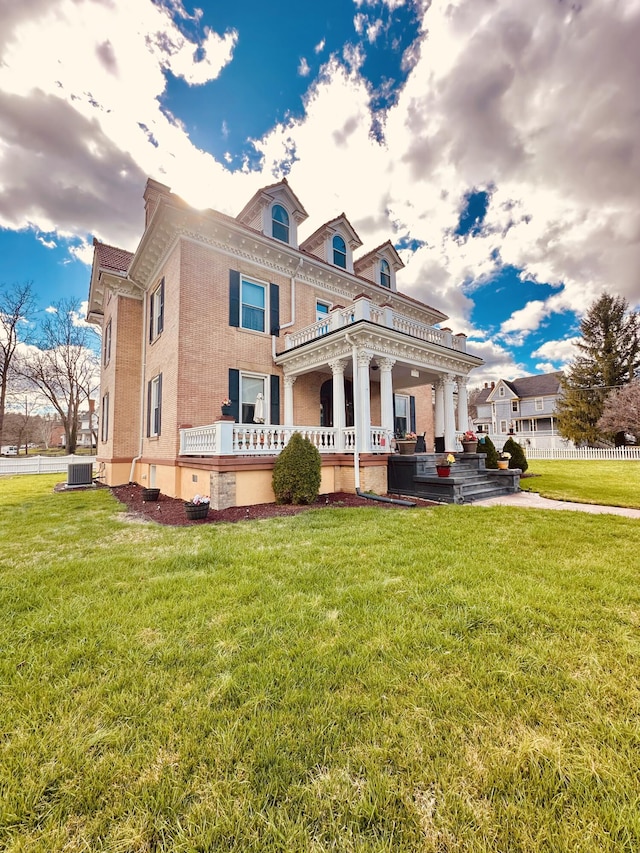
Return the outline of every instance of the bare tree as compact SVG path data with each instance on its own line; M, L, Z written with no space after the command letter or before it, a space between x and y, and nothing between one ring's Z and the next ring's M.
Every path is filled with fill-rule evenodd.
M74 453L77 445L78 419L80 407L97 390L99 382L99 360L96 351L99 339L96 333L80 319L78 302L74 300L63 300L53 305L42 325L38 347L32 347L21 362L19 371L50 403L58 414L64 428L67 452Z
M0 447L2 443L2 438L8 385L19 340L19 334L20 325L33 312L35 304L31 281L21 285L15 284L8 287L4 285L0 286ZM23 336L23 341L28 343L28 334Z
M621 388L613 391L606 398L602 415L598 421L597 426L603 432L612 434L617 433L631 433L640 441L640 380L635 380Z

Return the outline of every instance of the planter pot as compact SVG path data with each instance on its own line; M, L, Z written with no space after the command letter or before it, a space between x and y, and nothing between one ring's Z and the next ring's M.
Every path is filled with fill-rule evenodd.
M222 415L226 417L232 416L232 406L228 405L230 406L222 406L221 409Z
M436 470L438 477L449 477L451 469L450 466L436 466Z
M202 504L196 505L185 502L184 506L187 519L192 520L205 519L207 516L210 508L210 504Z
M415 451L417 440L397 440L396 443L399 453L403 455L412 455Z
M159 497L160 492L160 488L143 488L141 493L142 501L157 501Z
M463 453L476 453L477 449L478 441L462 441Z
M498 460L497 465L499 470L508 470L509 466L509 461L507 460Z

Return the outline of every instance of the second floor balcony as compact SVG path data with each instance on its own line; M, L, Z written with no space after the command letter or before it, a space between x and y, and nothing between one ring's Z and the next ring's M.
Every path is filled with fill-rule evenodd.
M327 316L304 328L285 335L285 352L320 339L331 333L339 331L364 321L407 335L416 340L449 348L461 353L466 352L466 337L463 333L453 334L449 328L440 329L397 312L390 306L377 306L366 296L357 297L348 307L336 306Z

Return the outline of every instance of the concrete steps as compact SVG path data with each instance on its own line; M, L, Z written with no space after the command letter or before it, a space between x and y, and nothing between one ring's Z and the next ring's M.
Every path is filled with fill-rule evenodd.
M420 497L425 499L448 503L461 504L514 493L519 491L520 470L516 469L503 471L485 468L486 455L482 454L472 454L456 453L456 462L451 468L450 476L441 479L436 472L436 461L442 454L393 455L388 458L388 489L390 493Z

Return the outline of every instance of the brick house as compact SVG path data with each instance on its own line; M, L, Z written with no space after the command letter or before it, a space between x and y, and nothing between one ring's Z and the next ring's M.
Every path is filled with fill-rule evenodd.
M396 438L408 430L425 434L427 449L456 447L456 429L467 429L467 376L482 360L466 352L466 337L438 326L448 318L439 311L397 291L396 276L404 266L390 240L356 258L361 240L343 213L300 241L297 233L308 214L285 179L258 191L236 217L191 207L162 184L150 179L145 188L145 229L134 254L95 241L87 319L103 327L98 456L106 483L113 485L133 480L185 499L207 492L216 508L272 501L271 474L274 459L296 429L315 443L322 455L322 492L360 488L386 492L386 461ZM221 404L228 399L228 415L222 416Z

